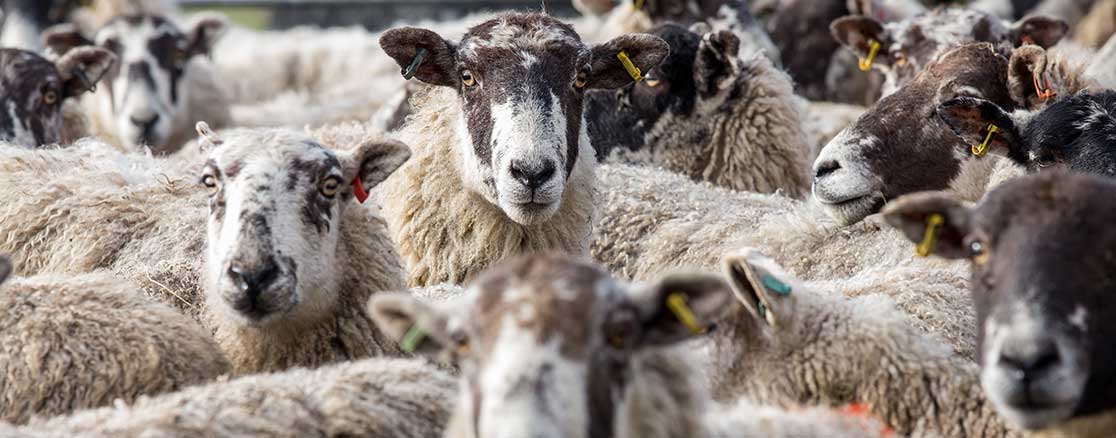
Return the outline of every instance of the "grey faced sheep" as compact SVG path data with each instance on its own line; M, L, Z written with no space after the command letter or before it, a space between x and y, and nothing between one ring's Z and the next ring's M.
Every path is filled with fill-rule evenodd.
M737 190L767 193L778 191L793 197L805 195L809 182L807 161L810 150L789 78L760 56L739 57L739 38L728 30L698 34L673 24L655 28L652 33L671 44L670 56L646 73L646 79L619 90L590 92L586 112L589 130L598 158L656 165L698 180Z
M7 278L13 269L9 259L0 256L0 374L0 422L24 423L34 416L44 417L62 414L78 409L106 406L116 400L132 401L140 396L174 391L215 379L229 370L229 364L210 335L193 321L171 308L143 297L132 283L118 281L106 272L76 276L47 275L25 278Z
M547 15L511 13L475 26L458 42L450 42L430 30L403 27L385 32L380 41L385 51L409 74L434 87L411 100L416 110L397 136L415 149L415 156L375 192L409 271L409 285L416 286L446 282L463 283L494 262L511 255L549 249L581 254L587 250L593 215L596 186L595 162L582 111L586 89L615 89L633 82L621 59L628 59L633 67L646 71L665 57L669 46L659 38L633 33L593 47L583 44L572 28Z
M29 51L5 48L0 50L0 108L0 141L28 148L63 143L74 135L66 135L73 126L67 126L67 116L64 103L92 90L114 63L116 57L107 51L95 48L84 48L72 51L54 61L49 60Z
M146 286L149 293L181 306L208 326L238 373L279 370L294 366L316 366L330 362L395 352L394 344L384 342L361 308L369 295L378 291L403 289L403 270L383 220L372 211L357 205L356 198L379 183L407 159L409 152L399 142L365 139L341 152L330 151L309 136L281 130L246 130L229 132L218 137L203 126L203 145L212 149L202 170L172 169L180 163L92 149L84 156L63 155L59 150L6 155L0 167L11 166L0 177L7 197L0 212L6 230L0 237L0 249L15 252L29 272L82 272L103 267Z
M971 263L973 300L978 317L980 373L983 390L1002 417L1021 428L1077 437L1110 437L1116 418L1116 374L1110 365L1116 350L1108 340L1116 331L1108 314L1113 307L1113 270L1116 266L1110 251L1116 238L1110 231L1109 218L1116 213L1116 185L1110 179L1084 174L1051 172L1006 182L973 208L944 195L920 194L903 197L885 211L888 222L936 255L952 259L968 259Z
M469 296L448 305L430 306L408 295L382 295L372 299L369 310L382 328L417 351L460 364L461 374L457 403L444 437L538 438L619 436L648 438L742 436L871 436L881 425L817 409L789 412L749 405L714 412L699 377L702 373L675 346L704 332L706 321L723 311L731 296L723 280L713 275L671 275L645 287L627 287L611 280L608 274L593 265L554 255L518 257L504 262L476 278Z
M6 437L44 437L73 436L114 438L163 436L212 437L250 436L255 437L314 437L425 438L437 436L444 429L451 410L455 386L453 376L421 360L385 359L368 359L337 364L313 370L299 368L280 373L255 375L185 389L177 393L148 398L144 397L129 405L79 412L67 417L40 419L20 428L0 426L0 433Z

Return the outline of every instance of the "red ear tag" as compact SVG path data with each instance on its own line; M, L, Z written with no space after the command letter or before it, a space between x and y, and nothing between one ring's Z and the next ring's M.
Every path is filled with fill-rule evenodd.
M369 196L369 193L364 190L363 184L359 175L359 173L351 182L354 190L354 194L356 198L359 203L363 204Z

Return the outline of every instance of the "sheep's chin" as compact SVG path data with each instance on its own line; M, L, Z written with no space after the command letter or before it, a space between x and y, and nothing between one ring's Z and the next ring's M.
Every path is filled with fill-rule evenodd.
M510 202L501 202L500 207L511 220L521 225L528 226L544 222L553 217L560 207L560 201L548 203L536 203L518 204Z

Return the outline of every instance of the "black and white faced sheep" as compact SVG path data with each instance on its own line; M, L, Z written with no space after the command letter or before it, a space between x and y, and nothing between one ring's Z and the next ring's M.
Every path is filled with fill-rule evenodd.
M1096 93L1084 93L1060 99L1037 114L1021 113L1009 113L990 101L971 97L956 98L941 105L938 112L960 137L974 145L980 144L987 135L987 127L994 125L999 129L989 142L989 153L1005 155L1031 172L1056 167L1109 176L1116 176L1116 92L1107 91Z
M18 146L31 148L63 142L65 125L63 105L66 100L78 97L87 91L92 90L114 63L115 57L107 51L95 48L84 48L72 51L52 62L35 53L23 50L5 48L0 50L0 140Z
M712 407L694 360L673 347L703 334L732 298L724 279L714 275L672 274L646 286L630 287L612 280L608 273L589 263L551 254L515 258L504 262L478 277L467 295L455 302L431 306L409 295L381 295L372 299L368 309L382 329L419 352L457 363L461 370L458 402L444 436L453 438L482 437L505 438L592 438L613 436L654 438L748 436L782 437L807 436L871 436L872 423L814 410L795 411L777 418L763 408L741 409L738 418L714 418L727 428L715 429L705 417Z
M84 102L85 110L91 119L93 133L127 150L141 150L146 146L159 155L174 153L195 135L193 128L196 121L205 120L216 129L228 124L230 117L223 90L211 71L209 65L200 59L206 56L226 27L225 18L202 14L186 29L182 30L168 18L156 15L130 15L114 18L98 30L90 41L74 27L65 25L49 29L43 37L52 53L63 54L76 47L94 45L116 54L119 63L108 72L106 85Z
M923 70L949 50L965 44L984 42L990 43L1000 55L1007 57L1013 48L1028 44L1036 44L1047 49L1059 42L1069 29L1065 21L1043 16L1031 16L1014 23L1007 23L990 14L963 8L939 8L898 22L883 24L870 17L850 16L835 20L831 25L833 37L860 57L862 61L885 74L886 79L883 89L883 96L891 94L912 80Z
M586 90L621 88L634 80L625 65L647 71L667 54L668 45L656 36L628 34L590 48L570 26L544 14L510 12L471 28L459 42L448 41L432 31L415 28L392 29L383 34L380 45L407 73L433 86L411 100L416 109L398 136L415 149L415 156L376 193L407 265L412 286L450 282L461 283L505 256L547 249L583 254L587 249L593 214L596 186L595 161L583 112Z
M1000 414L1011 423L1030 430L1068 430L1071 437L1111 436L1113 411L1116 406L1116 372L1111 365L1116 355L1116 345L1109 341L1116 333L1111 314L1114 303L1116 260L1112 252L1116 237L1111 231L1110 219L1116 212L1116 183L1096 175L1050 172L1010 181L991 192L975 207L941 194L918 194L899 199L885 211L885 218L909 238L940 257L971 260L971 289L978 319L981 386ZM1074 430L1107 417L1109 429L1077 434Z
M0 34L0 47L26 50L38 52L43 48L41 43L40 36L44 30L51 26L65 22L72 14L82 6L82 0L2 0L0 4L0 10L3 16Z
M599 158L653 164L693 178L736 190L769 193L779 191L794 198L804 195L809 184L808 146L790 79L760 56L739 57L740 41L732 31L719 31L699 34L675 25L664 25L650 32L671 45L670 55L661 63L646 73L646 79L618 91L595 91L590 93L586 112L591 136Z

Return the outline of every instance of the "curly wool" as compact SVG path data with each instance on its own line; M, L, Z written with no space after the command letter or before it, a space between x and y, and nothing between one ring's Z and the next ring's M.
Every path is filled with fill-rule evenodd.
M423 361L398 359L370 359L338 364L314 370L294 369L282 373L257 375L185 389L177 393L150 398L145 397L130 405L80 412L71 416L37 421L15 431L0 429L4 436L152 437L157 436L200 437L316 437L423 438L439 436L446 425L456 388L456 380L447 373Z
M488 202L484 197L465 187L458 167L462 165L455 149L457 138L455 128L463 116L458 99L453 90L441 87L426 87L411 100L416 110L398 134L398 139L412 147L412 158L379 186L373 195L380 206L407 267L409 287L449 282L461 285L496 262L513 255L549 250L578 254L587 253L594 215L596 194L595 162L590 144L581 144L578 160L567 184L561 206L550 220L532 225L522 225L513 221L498 207Z
M0 421L24 423L34 416L54 416L74 410L104 406L118 399L130 402L141 396L175 391L214 379L228 371L230 366L211 336L192 320L164 305L148 299L135 292L136 286L118 280L105 272L72 277L48 275L12 280L0 286L0 364Z

